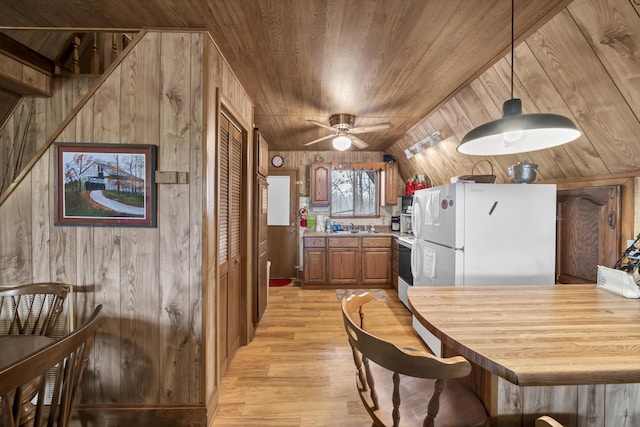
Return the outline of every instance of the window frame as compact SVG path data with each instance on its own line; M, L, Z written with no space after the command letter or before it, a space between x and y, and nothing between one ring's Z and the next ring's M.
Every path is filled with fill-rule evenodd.
M329 176L330 184L331 201L330 214L331 218L342 219L373 218L379 218L381 214L381 199L383 190L382 185L382 173L385 169L377 167L378 165L374 163L350 163L348 164L332 165ZM375 213L371 215L342 215L334 212L334 206L335 206L333 194L334 194L333 173L335 171L344 171L347 170L357 172L363 172L367 171L375 173L375 207Z

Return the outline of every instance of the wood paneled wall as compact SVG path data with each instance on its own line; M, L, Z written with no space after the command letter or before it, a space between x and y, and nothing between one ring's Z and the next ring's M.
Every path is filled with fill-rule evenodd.
M92 84L96 81L96 77L78 77L70 79L64 78L53 79L52 97L22 97L17 104L0 129L0 196L14 180L33 158L41 147L46 144L49 137L88 91Z
M84 319L96 304L103 304L101 324L83 386L81 400L85 408L99 404L103 411L91 410L81 412L90 425L106 425L105 407L136 408L136 423L145 423L144 408L175 407L183 419L169 424L203 425L205 421L205 370L216 358L207 342L215 336L215 306L211 292L216 276L203 268L204 220L215 222L215 206L211 205L209 181L203 179L205 150L215 145L216 109L215 98L210 98L210 88L218 88L247 123L252 123L253 106L207 34L199 32L146 32L120 61L113 66L83 100L83 104L55 141L158 144L158 170L176 170L189 172L189 185L158 184L157 228L63 227L54 226L55 198L53 181L56 147L50 147L0 206L0 282L4 285L43 281L58 281L74 284L78 321Z
M488 157L494 168L498 182L508 182L507 167L521 160L539 164L539 178L543 180L581 177L635 171L640 171L640 59L640 7L636 0L576 0L515 49L514 97L522 98L524 113L549 112L565 115L573 119L583 134L578 140L557 148L524 154ZM401 177L405 179L420 173L428 173L435 185L446 183L454 176L469 174L475 162L486 158L481 156L467 156L457 153L456 148L465 133L474 127L501 117L502 103L510 97L510 54L492 67L423 120L387 151L398 159ZM442 130L445 141L407 160L402 150L436 130ZM490 173L489 163L481 162L475 173Z
M350 150L348 151L269 151L269 164L271 168L270 160L274 155L278 154L282 156L284 160L284 168L297 169L299 183L298 187L300 196L309 196L309 183L308 179L309 165L314 162L320 161L336 163L343 162L379 162L383 161L383 152L362 151L356 150Z

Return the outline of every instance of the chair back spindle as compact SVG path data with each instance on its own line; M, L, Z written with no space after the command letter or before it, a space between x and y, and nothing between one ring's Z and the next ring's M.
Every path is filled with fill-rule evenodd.
M30 422L33 427L52 426L64 427L68 425L78 389L93 343L98 324L98 316L102 306L98 305L95 309L90 318L80 327L62 338L23 358L11 366L0 371L0 398L2 403L0 410L0 425L11 427L23 424L23 406L32 402L24 402L23 394L26 387L31 387L34 378L38 378L37 391L35 395L35 415ZM53 382L53 394L50 402L45 403L45 392L48 382ZM48 374L53 371L53 378Z
M64 308L64 304L70 286L56 283L36 283L21 286L0 288L0 335L34 335L53 336L56 327Z

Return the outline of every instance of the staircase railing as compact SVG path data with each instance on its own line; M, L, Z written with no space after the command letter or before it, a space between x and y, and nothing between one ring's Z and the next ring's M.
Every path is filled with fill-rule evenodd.
M116 59L120 54L133 40L135 33L125 33L99 32L78 33L72 34L65 45L65 47L54 61L55 65L54 76L95 75L102 74Z

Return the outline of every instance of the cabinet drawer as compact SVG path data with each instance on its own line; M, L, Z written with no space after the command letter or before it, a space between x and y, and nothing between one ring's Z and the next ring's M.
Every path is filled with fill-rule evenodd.
M304 247L317 247L315 248L321 247L325 247L325 241L326 239L322 237L305 237L304 240Z
M382 247L391 248L391 237L362 237L362 247Z
M356 248L359 248L359 243L360 237L328 237L328 246L331 247Z

